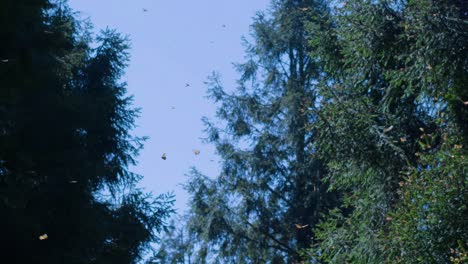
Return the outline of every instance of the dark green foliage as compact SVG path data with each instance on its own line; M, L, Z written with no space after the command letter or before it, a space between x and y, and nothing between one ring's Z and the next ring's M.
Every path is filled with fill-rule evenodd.
M126 96L125 84L119 81L127 62L127 40L112 30L103 31L96 40L98 45L94 50L89 46L92 40L87 23L75 20L66 3L59 1L7 1L0 3L0 60L0 163L0 224L4 229L1 246L4 259L10 259L17 263L136 263L141 259L150 242L157 240L157 234L164 225L164 220L170 212L170 197L164 195L153 198L133 186L140 177L128 171L128 166L133 164L144 139L130 135L138 110L131 107L132 99ZM47 233L48 239L39 241L39 236Z
M311 252L313 256L327 263L449 263L451 250L461 252L466 248L468 230L464 227L467 219L466 200L466 144L467 92L467 51L468 23L459 17L459 12L453 2L416 0L412 1L344 1L337 4L334 17L330 20L331 30L324 30L315 24L309 25L312 32L323 30L311 43L314 47L331 40L333 49L322 49L310 55L325 58L326 77L319 86L323 99L320 119L315 128L319 131L315 145L323 159L328 161L329 175L327 179L331 187L345 193L344 205L332 211L316 230L319 241ZM458 148L454 153L451 149L455 144Z
M269 14L258 14L252 27L255 44L247 47L247 62L238 66L241 76L238 89L231 94L222 89L217 75L210 79L210 98L220 104L217 115L226 126L222 128L206 120L209 142L214 143L224 162L221 175L213 180L194 171L187 187L193 198L187 227L194 235L196 253L189 255L201 263L293 263L303 261L314 263L462 263L468 262L468 173L467 169L468 125L468 23L466 15L466 1L400 0L386 1L350 0L332 2L330 13L325 5L307 1L274 1ZM294 224L308 224L312 229L295 228ZM172 245L186 245L184 240Z
M226 92L222 87L219 76L215 74L209 79L209 98L220 105L216 115L226 126L217 126L205 118L208 135L207 141L214 144L223 161L222 172L216 179L210 179L193 170L187 189L192 196L189 229L194 234L197 263L294 263L302 260L300 252L310 246L313 241L313 233L311 227L318 223L320 213L324 213L337 202L337 194L326 191L328 187L320 181L327 172L322 161L315 156L315 150L309 147L314 140L316 131L306 129L310 123L317 120L316 114L306 111L313 108L318 99L315 84L320 75L320 67L309 55L305 26L308 12L322 14L327 11L323 5L314 1L273 1L271 11L257 14L251 27L254 44L247 44L247 62L235 65L240 75L237 90L233 93Z
M466 224L468 220L468 192L467 188L468 180L468 162L466 158L466 150L462 149L458 137L454 134L445 136L438 148L429 154L422 154L418 164L419 168L412 168L405 173L405 178L400 182L401 187L398 191L400 199L395 209L388 218L391 223L389 227L389 232L384 234L389 261L397 263L448 263L451 257L456 259L455 251L462 252L468 239L468 228Z
M195 252L194 247L195 241L195 237L191 234L188 231L184 226L186 219L178 219L178 221L172 221L171 226L164 235L162 239L162 243L158 250L155 253L148 263L173 264L178 264L185 263L190 264L199 262L193 261L197 258L194 255Z

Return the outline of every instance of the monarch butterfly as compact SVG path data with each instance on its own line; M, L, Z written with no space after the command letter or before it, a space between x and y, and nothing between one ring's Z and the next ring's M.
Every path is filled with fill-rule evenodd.
M44 240L48 239L48 235L46 234L41 235L39 236L39 240Z
M166 154L164 152L161 157L163 160L166 160Z

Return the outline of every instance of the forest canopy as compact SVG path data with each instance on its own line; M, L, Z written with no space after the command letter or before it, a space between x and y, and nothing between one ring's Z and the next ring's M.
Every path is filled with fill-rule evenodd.
M219 106L215 120L205 118L207 141L215 146L222 160L222 170L216 178L209 177L194 168L186 187L191 196L189 211L166 236L153 261L157 263L461 263L468 261L468 170L467 150L468 138L468 19L466 1L399 0L381 1L353 0L341 1L273 0L269 9L256 15L251 26L251 41L246 44L246 61L235 65L239 75L237 87L224 88L218 73L210 76L207 82L208 97Z
M173 197L165 194L156 197L137 188L136 183L142 177L129 171L129 166L136 164L136 157L144 142L145 137L135 137L132 133L139 110L132 105L132 97L127 95L125 82L120 80L129 59L129 41L115 30L105 29L96 36L91 33L91 24L87 21L78 20L65 1L42 0L18 1L6 0L0 2L0 223L3 229L1 242L2 260L14 263L139 263L148 255L152 242L156 242L172 210Z
M217 108L214 118L204 117L205 143L213 145L221 160L219 175L205 175L197 168L191 169L185 188L190 195L188 212L169 222L175 198L169 194L153 195L136 186L143 176L131 172L146 138L135 136L133 130L140 111L134 104L123 78L129 59L130 42L127 37L109 28L94 34L90 21L78 19L65 0L2 0L0 7L0 225L3 229L0 245L3 259L18 263L274 263L468 263L468 3L463 0L272 0L270 6L253 17L249 37L244 38L245 60L233 64L239 76L235 87L225 87L220 73L214 72L206 81L207 97ZM165 152L158 160L169 159Z

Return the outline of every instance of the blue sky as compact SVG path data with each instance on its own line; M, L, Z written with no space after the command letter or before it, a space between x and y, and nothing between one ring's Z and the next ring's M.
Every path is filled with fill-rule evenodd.
M211 72L216 71L221 73L226 88L231 89L235 86L236 74L232 67L232 62L243 62L244 50L241 44L241 36L248 36L249 27L256 12L267 8L270 0L239 0L235 1L219 0L136 0L69 0L70 8L80 12L80 18L89 18L94 25L96 31L109 27L129 36L131 40L131 60L123 80L128 83L128 93L134 95L134 105L142 109L141 115L137 122L138 128L133 131L137 135L150 137L137 160L139 164L131 170L144 176L140 184L147 190L156 194L173 191L176 195L176 209L180 212L187 208L188 196L180 185L186 181L186 175L194 165L205 174L214 177L219 170L219 160L216 156L214 146L202 144L203 131L202 116L214 117L215 106L205 98L206 90L204 83ZM167 156L166 161L160 158L164 152ZM193 150L201 150L199 155L194 155Z

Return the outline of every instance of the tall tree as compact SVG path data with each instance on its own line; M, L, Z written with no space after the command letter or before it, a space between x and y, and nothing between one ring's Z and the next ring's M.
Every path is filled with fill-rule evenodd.
M270 12L257 14L252 25L253 45L247 43L247 62L235 65L241 76L236 91L230 94L222 88L219 75L215 74L209 79L209 97L220 105L216 115L225 125L224 129L205 119L208 135L207 141L214 144L223 161L222 172L216 179L211 179L194 170L187 188L191 196L190 229L201 242L197 244L199 262L246 263L289 263L301 261L301 250L308 248L313 240L312 228L318 221L321 215L337 201L336 193L328 193L321 180L326 173L323 163L315 155L315 150L309 147L314 140L316 132L306 128L317 119L316 113L307 109L314 108L318 99L315 87L322 70L315 59L308 56L309 52L305 27L309 13L327 15L327 9L320 1L283 0L272 2Z
M125 83L119 82L128 59L128 41L112 30L103 31L96 40L98 48L90 48L93 39L89 31L90 24L76 20L64 1L0 1L0 86L0 224L4 229L1 245L4 260L10 259L17 263L136 263L141 259L150 242L157 240L157 233L164 225L164 220L170 212L170 198L164 195L154 198L133 187L140 176L130 172L127 167L135 163L135 157L142 145L142 139L129 134L139 111L131 106L133 100L126 95Z
M196 238L189 231L186 227L186 219L182 218L177 219L173 219L169 227L164 234L162 238L162 242L157 250L149 260L148 263L173 264L185 263L190 264L198 263L196 259L194 247Z
M314 145L330 171L327 180L333 188L345 193L344 203L338 208L331 211L328 218L315 230L319 241L312 251L313 255L326 263L448 263L452 260L463 258L468 232L464 223L468 218L466 206L467 196L466 149L467 88L467 24L458 8L461 1L372 1L352 0L336 2L337 10L332 19L333 30L324 31L311 23L310 31L321 32L310 44L319 52L310 55L326 58L326 78L318 87L324 99L320 114L321 118L315 127L319 132Z

